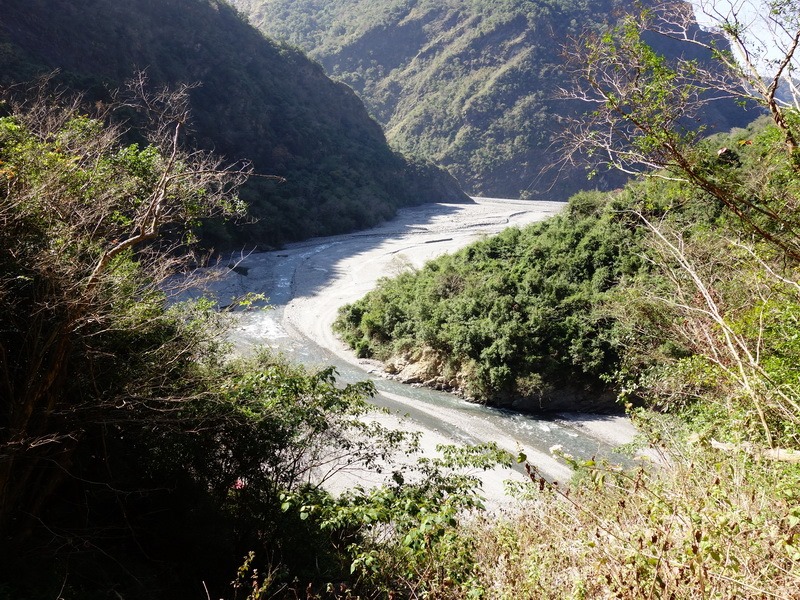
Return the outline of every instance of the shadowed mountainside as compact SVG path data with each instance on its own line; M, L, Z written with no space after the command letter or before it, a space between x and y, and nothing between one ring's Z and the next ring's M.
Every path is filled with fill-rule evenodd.
M329 80L321 68L298 51L266 39L226 3L215 0L77 0L73 2L2 0L0 30L0 84L10 85L59 68L59 83L85 93L90 101L106 99L108 88L118 87L138 69L145 69L153 85L201 84L191 94L193 116L191 144L213 150L232 159L251 159L257 173L284 176L285 184L255 179L242 191L256 223L235 228L209 224L204 235L217 246L245 244L276 245L286 241L368 227L391 217L398 207L439 200L467 201L457 184L444 173L422 162L411 162L389 149L379 125L369 117L360 100L347 86Z

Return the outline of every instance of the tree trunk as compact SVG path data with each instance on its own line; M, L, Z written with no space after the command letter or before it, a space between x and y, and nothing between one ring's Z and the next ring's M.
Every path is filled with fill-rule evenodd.
M43 341L42 336L33 339L29 336L16 358L9 360L7 349L0 354L3 363L0 368L9 382L4 431L0 443L0 539L14 538L27 528L28 521L41 517L41 511L52 493L67 473L78 432L77 423L72 424L60 417L54 424L53 413L64 412L65 387L69 376L69 356L71 348L69 328L65 320L53 326L53 330ZM46 324L40 322L36 332L42 334Z

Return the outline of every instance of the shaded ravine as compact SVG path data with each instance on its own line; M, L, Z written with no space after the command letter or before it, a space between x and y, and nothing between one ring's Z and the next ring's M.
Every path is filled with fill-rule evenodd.
M421 266L425 261L513 225L522 226L557 213L563 203L476 199L475 204L434 204L402 210L398 218L378 228L354 234L317 239L292 245L280 251L230 257L236 268L215 284L215 293L223 305L226 299L251 291L268 295L271 310L242 313L231 338L240 353L263 344L308 367L335 366L343 383L371 379L379 392L374 403L390 410L395 416L387 418L387 423L423 432L423 446L433 448L436 443L472 443L492 441L513 453L524 452L531 463L550 479L563 480L571 474L566 465L553 457L548 449L557 444L574 457L611 456L615 447L631 441L636 431L624 417L561 413L547 419L468 403L450 394L403 384L380 376L380 364L356 358L333 334L330 327L340 306L361 297L374 286L378 278ZM501 494L501 480L510 477L508 470L487 474L484 484L487 496Z

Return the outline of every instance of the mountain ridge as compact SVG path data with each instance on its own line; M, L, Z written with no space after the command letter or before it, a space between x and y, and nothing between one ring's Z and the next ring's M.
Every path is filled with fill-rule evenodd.
M2 0L3 16L0 32L0 60L4 66L0 84L7 85L60 69L59 84L86 93L89 100L104 99L108 87L118 87L138 69L145 69L154 86L201 82L191 92L193 123L192 144L237 159L251 159L257 172L286 178L286 184L254 180L242 192L257 223L237 228L210 225L206 234L217 245L249 244L268 247L294 240L364 228L390 218L398 207L435 200L468 201L452 179L420 161L409 161L387 147L380 126L369 117L361 102L348 86L330 80L319 66L294 49L265 38L228 4L217 0L138 0L122 3L111 0L84 0L53 6L43 1Z
M626 0L605 0L591 4L577 0L473 0L469 2L434 2L430 0L396 0L373 6L364 0L340 0L324 3L313 0L232 0L259 28L270 35L300 47L321 63L332 77L348 84L362 97L373 115L383 124L391 146L405 153L426 158L449 170L472 195L508 197L539 196L564 200L579 189L619 187L625 179L618 173L605 172L589 182L587 169L560 165L557 144L561 117L586 109L577 102L558 98L568 74L559 49L571 39L578 40L587 32L600 33L634 5ZM727 107L705 114L704 122L712 133L748 123ZM655 46L667 55L678 52L677 45L661 39Z

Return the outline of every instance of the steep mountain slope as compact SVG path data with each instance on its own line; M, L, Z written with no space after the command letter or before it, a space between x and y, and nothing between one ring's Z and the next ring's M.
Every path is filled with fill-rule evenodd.
M512 196L541 194L566 198L571 192L588 187L609 187L621 181L616 173L588 183L584 169L559 170L554 141L562 114L580 110L576 104L555 98L566 77L560 48L588 30L598 30L634 5L627 0L467 0L389 0L378 3L367 0L233 0L263 31L301 47L322 63L328 73L354 87L385 128L390 143L400 150L428 158L450 170L467 190L482 195ZM733 122L723 114L706 114L706 121L725 130L744 121ZM676 52L674 45L661 41L659 50Z
M39 73L61 69L60 81L74 89L87 91L90 99L103 99L107 87L117 87L137 69L145 69L154 84L201 83L192 93L193 143L235 159L251 159L258 173L279 175L287 179L283 184L254 179L243 193L257 222L235 230L214 227L208 234L218 244L251 243L271 246L289 240L369 226L391 216L399 206L435 200L467 200L453 180L430 166L410 163L389 149L379 126L368 115L358 98L347 86L329 80L320 67L295 50L266 39L227 4L218 0L81 0L54 3L47 0L0 0L0 85L29 79Z

